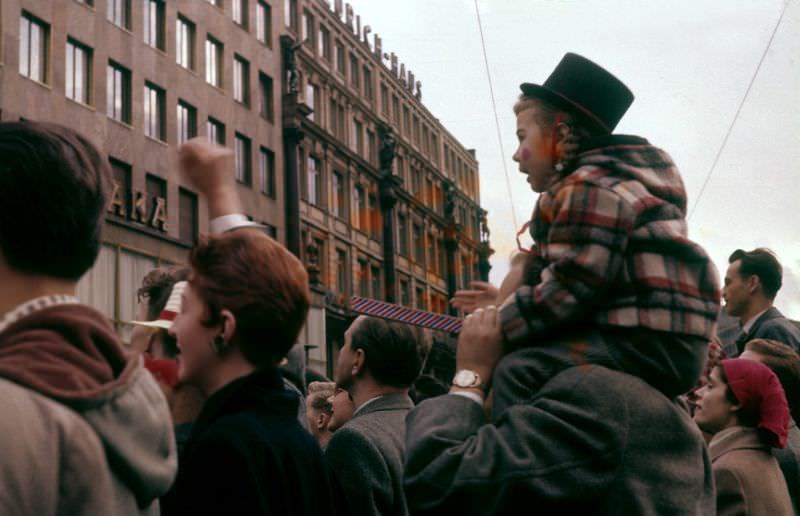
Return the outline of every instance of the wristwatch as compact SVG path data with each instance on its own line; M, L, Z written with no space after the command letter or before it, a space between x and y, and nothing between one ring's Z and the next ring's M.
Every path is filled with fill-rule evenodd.
M456 373L452 381L452 385L461 388L481 388L482 384L480 376L474 371L467 369L462 369Z

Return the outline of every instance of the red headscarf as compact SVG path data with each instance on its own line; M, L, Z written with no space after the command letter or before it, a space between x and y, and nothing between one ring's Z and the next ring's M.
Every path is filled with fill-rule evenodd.
M721 361L721 366L724 372L729 387L745 411L758 417L757 429L765 430L769 437L770 445L777 448L784 448L786 443L790 415L784 391L776 375L766 366L756 361L743 359L727 359Z

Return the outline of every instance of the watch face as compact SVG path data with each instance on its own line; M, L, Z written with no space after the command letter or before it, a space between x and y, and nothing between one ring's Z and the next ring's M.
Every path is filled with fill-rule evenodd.
M473 371L467 370L460 370L456 375L453 382L456 386L461 387L467 387L471 386L475 384L477 379L477 375Z

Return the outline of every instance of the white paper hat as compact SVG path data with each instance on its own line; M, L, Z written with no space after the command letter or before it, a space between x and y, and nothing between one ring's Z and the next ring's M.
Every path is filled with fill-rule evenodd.
M176 316L180 312L181 306L181 296L187 284L187 281L180 281L175 283L164 309L160 313L157 319L152 321L131 321L131 324L154 328L169 329Z

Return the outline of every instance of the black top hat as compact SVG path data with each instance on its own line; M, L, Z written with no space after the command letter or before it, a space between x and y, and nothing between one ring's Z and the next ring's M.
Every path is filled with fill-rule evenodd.
M574 53L567 53L547 79L543 85L523 83L521 89L525 96L540 98L559 107L577 112L602 133L611 133L632 103L635 96L620 80L594 62Z

